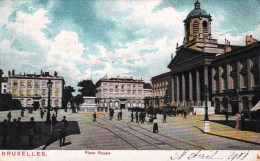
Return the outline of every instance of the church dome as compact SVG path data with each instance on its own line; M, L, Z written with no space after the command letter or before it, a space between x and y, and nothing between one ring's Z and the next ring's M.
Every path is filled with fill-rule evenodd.
M200 8L200 2L197 0L194 4L195 7L194 10L193 10L188 14L187 19L191 17L202 15L203 16L207 16L208 14L205 10Z
M193 10L188 14L187 19L191 17L198 16L199 15L206 16L209 14L203 9L195 9Z

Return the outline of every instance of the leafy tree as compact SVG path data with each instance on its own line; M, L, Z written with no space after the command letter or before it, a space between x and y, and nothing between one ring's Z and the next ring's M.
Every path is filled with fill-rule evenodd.
M73 97L72 93L76 91L75 90L73 87L69 86L65 86L63 92L63 106L65 109L66 112L67 110L67 106L68 102L70 102L72 106L72 110L74 106L73 107L73 102L72 101Z
M79 94L74 97L73 98L73 102L78 106L84 102L83 96L80 94Z
M78 83L78 87L83 87L78 90L81 94L83 96L95 96L96 92L96 87L91 79L87 80L84 80Z

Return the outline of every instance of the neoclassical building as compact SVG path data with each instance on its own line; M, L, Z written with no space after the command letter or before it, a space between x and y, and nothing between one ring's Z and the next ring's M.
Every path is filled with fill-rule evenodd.
M144 87L147 86L143 80L139 80L131 78L108 78L106 75L105 77L100 79L96 84L97 89L97 93L96 96L98 100L98 108L102 110L102 108L107 108L105 109L113 108L117 108L124 109L128 108L139 107L144 108L144 97L150 95L149 92L150 90L146 88L146 91Z
M212 38L211 30L212 16L200 7L200 2L196 1L194 5L194 9L189 13L184 21L185 37L181 46L177 45L175 57L170 62L168 67L171 71L152 78L153 90L153 95L157 96L159 91L165 91L160 84L162 84L164 79L167 79L170 86L166 87L168 92L171 97L170 104L174 106L190 106L203 107L205 99L205 88L208 88L207 92L208 106L215 106L217 114L226 110L230 113L234 114L252 108L255 103L259 101L259 65L260 61L259 52L259 42L251 36L246 37L247 46L239 46L231 45L229 40L225 40L225 44L219 44L216 39Z
M48 103L48 90L47 83L50 79L52 83L51 94L51 107L55 108L59 108L62 107L62 95L64 87L65 82L64 79L55 72L54 75L50 75L49 72L41 72L41 74L15 74L15 70L8 72L8 76L7 91L9 93L12 95L13 99L16 99L20 100L22 107L25 108L40 107L42 108L47 107Z

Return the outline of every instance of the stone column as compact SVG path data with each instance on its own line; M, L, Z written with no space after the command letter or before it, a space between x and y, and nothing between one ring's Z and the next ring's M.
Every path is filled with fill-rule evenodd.
M212 93L215 93L216 89L216 82L214 78L214 77L216 73L216 71L214 67L211 68L211 74L212 72L211 76L212 84Z
M176 92L177 100L177 104L180 103L180 91L179 84L180 86L179 81L179 77L177 74L175 78L176 82Z
M175 93L174 88L175 88L174 81L174 77L172 74L171 81L171 98L172 106L175 102L174 97L175 97Z
M223 84L224 86L223 82L223 78L221 76L223 72L223 70L221 66L218 67L219 73L219 79L218 77L219 81L219 91L222 92L223 88Z
M182 77L182 101L184 105L186 101L186 94L185 81L185 76L183 72Z
M248 90L252 90L252 75L250 70L251 68L251 62L249 58L247 58L247 70L248 84Z
M193 92L192 79L192 74L193 73L189 72L189 97L190 101L193 101Z
M233 89L232 88L231 86L232 86L230 73L231 71L230 66L231 65L227 63L227 67L226 65L227 71L227 90L229 89Z
M198 104L201 100L200 93L201 92L200 89L200 74L197 68L196 73L196 88L197 102Z
M241 65L239 61L237 63L237 88L240 89L241 89L242 85L241 87L241 73L240 75L241 69Z

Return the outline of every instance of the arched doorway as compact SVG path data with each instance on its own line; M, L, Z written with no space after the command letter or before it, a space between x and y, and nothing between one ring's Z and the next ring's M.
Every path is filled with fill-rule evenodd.
M220 112L220 101L217 97L215 100L215 106L216 104L215 109L216 107L215 112L215 113L219 114Z
M222 103L223 107L225 111L228 111L228 101L226 97L224 97Z
M232 115L234 115L238 113L239 113L239 106L238 101L231 101L232 113Z

